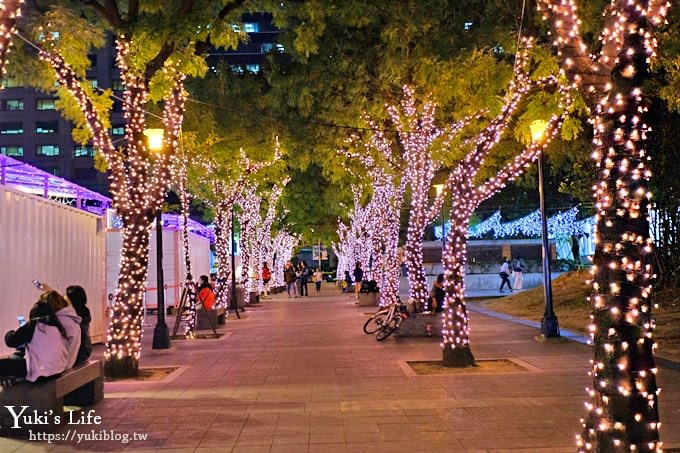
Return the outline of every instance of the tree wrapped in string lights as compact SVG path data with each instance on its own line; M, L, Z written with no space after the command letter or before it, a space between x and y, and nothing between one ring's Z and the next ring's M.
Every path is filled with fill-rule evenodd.
M592 270L592 322L590 329L594 349L591 371L593 386L589 390L588 414L583 423L583 431L578 438L579 451L660 451L658 392L656 377L653 306L650 296L653 273L653 243L649 234L648 213L651 196L648 186L650 175L645 143L649 130L645 122L647 107L644 102L641 89L656 51L655 30L664 24L671 2L655 0L613 0L604 12L604 26L598 43L599 53L591 54L585 38L579 29L580 22L574 1L538 0L538 7L553 30L554 44L566 75L581 92L592 115L594 134L592 155L599 168L599 180L594 189L597 214L596 247Z
M81 5L54 4L49 8L32 8L30 21L35 39L49 47L45 50L21 35L30 45L38 50L38 55L53 71L59 84L56 91L64 103L63 111L75 120L77 131L88 131L78 137L83 140L90 138L108 166L110 187L114 207L123 224L121 262L105 356L105 369L109 376L133 376L138 374L138 365L141 352L141 315L146 286L150 224L160 209L170 182L170 162L177 146L179 131L184 115L184 75L200 76L208 69L202 54L211 46L235 47L245 35L233 29L232 22L238 17L243 1L226 4L206 1L184 2L163 8L131 0L113 2L85 2ZM101 22L105 22L116 39L116 63L124 86L122 107L125 121L124 147L116 148L108 135L108 110L111 106L110 91L99 95L86 80L86 54L91 48L60 38L69 28L82 30L86 42L101 46L105 41ZM155 156L151 153L145 139L146 108L149 103L160 103L162 108L163 150Z
M271 265L274 259L274 253L272 233L272 226L277 216L277 205L280 198L286 185L290 181L287 177L281 184L275 185L267 196L261 199L267 203L267 210L262 219L256 224L254 236L255 239L252 245L254 251L252 261L258 275L262 276L263 264L265 262ZM262 278L258 278L254 285L251 285L252 290L260 294L264 288Z
M198 170L192 190L196 196L204 200L211 208L214 214L215 236L215 245L218 265L216 295L216 307L228 307L229 289L228 280L230 275L231 229L233 209L242 193L254 175L259 171L277 162L281 157L280 145L276 138L273 160L269 161L258 162L250 159L243 149L239 149L239 157L235 162L219 163L214 158L197 156L192 164ZM242 264L246 261L242 258Z
M353 136L348 139L347 148L339 151L345 157L358 161L367 172L372 193L366 209L372 219L370 226L371 232L371 248L374 259L371 278L376 279L376 273L379 273L381 295L379 304L384 305L396 302L399 296L399 280L400 272L397 252L399 240L400 220L400 210L403 203L406 181L399 169L393 168L391 142L386 138L384 133L369 117L365 118L371 130L368 137L362 140L359 136ZM338 255L338 248L334 247L335 254L339 256L338 271L338 279L344 278L344 269L352 270L355 264L343 255ZM353 170L347 169L354 174Z
M449 146L454 137L469 123L469 119L457 122L444 129L437 127L434 119L436 107L434 102L427 100L418 107L413 87L403 86L404 96L399 107L391 105L386 108L396 130L403 161L404 175L410 190L410 201L411 207L408 226L405 253L408 270L409 296L423 304L427 304L429 294L423 261L423 238L426 226L431 223L439 213L431 209L428 201L435 172L439 166L432 156L435 149L444 149Z
M475 359L470 349L468 316L465 303L464 282L469 222L474 211L481 202L491 196L522 173L555 136L559 131L566 111L570 110L572 102L567 87L559 87L561 104L559 114L554 114L547 123L543 141L533 143L502 168L495 176L480 183L475 181L486 159L500 140L509 123L518 110L522 101L533 91L558 86L558 79L551 76L533 81L528 74L529 63L527 50L533 43L525 40L527 48L519 54L514 70L514 76L508 87L504 105L499 113L472 142L472 148L451 171L448 176L441 194L436 199L430 214L433 218L441 208L445 198L449 197L451 201L450 217L451 223L443 258L444 270L445 308L442 318L443 346L443 365L453 367L472 366Z
M354 204L352 210L348 213L349 221L347 225L339 219L337 232L339 239L338 243L332 244L334 252L340 258L338 264L338 274L343 276L346 271L352 272L355 267L356 263L361 263L362 267L366 267L370 259L371 251L372 236L374 221L371 210L369 206L362 206L361 199L361 192L358 187L352 187L353 192Z
M145 296L148 265L149 234L152 222L162 205L171 178L170 162L177 146L184 109L184 75L174 66L166 66L160 69L172 83L172 87L165 96L162 120L164 128L162 152L154 156L150 153L144 134L146 122L145 106L148 100L150 78L146 75L140 75L129 68L130 59L134 58L130 51L132 40L122 35L117 38L117 63L124 86L125 138L127 145L123 150L114 146L108 134L103 120L84 89L76 72L72 70L52 45L51 53L40 50L39 57L54 67L60 85L73 96L83 111L95 145L108 164L110 172L110 188L113 198L113 205L123 224L120 270L113 306L105 357L107 374L115 376L137 375L141 346L143 300ZM148 71L155 73L155 69L151 66Z
M282 229L277 232L272 241L272 266L271 270L272 276L272 284L276 287L280 287L284 286L283 274L285 264L292 256L294 248L296 247L300 240L300 236L292 234L287 231Z
M260 217L260 212L262 201L257 192L257 184L246 184L236 201L241 210L236 214L240 227L240 236L239 236L241 256L241 272L240 281L241 287L251 291L257 291L257 281L260 278L251 279L251 267L255 273L258 268L257 264L252 258L260 258L255 244L256 236L256 230Z
M6 70L7 58L12 45L11 36L16 30L16 23L21 14L21 5L25 2L22 0L4 0L0 5L0 78L4 78L6 74Z

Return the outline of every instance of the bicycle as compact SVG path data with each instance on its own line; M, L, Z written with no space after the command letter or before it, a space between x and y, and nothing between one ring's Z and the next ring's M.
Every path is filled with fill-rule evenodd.
M405 304L400 302L396 302L380 310L372 315L365 323L363 329L366 334L372 334L377 332L376 337L377 341L382 341L388 337L398 329L403 319L408 318L408 311Z

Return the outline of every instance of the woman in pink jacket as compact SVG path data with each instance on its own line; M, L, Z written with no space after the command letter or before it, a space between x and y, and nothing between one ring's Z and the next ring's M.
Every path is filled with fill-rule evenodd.
M41 295L40 299L31 310L29 322L15 331L11 330L5 335L5 342L7 346L17 348L16 352L9 358L0 359L0 383L5 386L25 379L30 382L35 382L41 378L45 378L59 374L73 366L76 360L81 339L80 326L80 319L77 315L74 308L60 295L54 291L47 291Z

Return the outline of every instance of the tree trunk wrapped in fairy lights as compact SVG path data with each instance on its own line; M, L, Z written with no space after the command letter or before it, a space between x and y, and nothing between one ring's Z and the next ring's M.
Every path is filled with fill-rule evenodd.
M6 70L7 58L11 48L12 44L11 40L12 34L16 31L15 27L18 18L21 14L21 5L25 2L22 0L4 0L0 5L0 78L4 78L6 74Z
M285 283L283 277L285 263L292 257L292 253L294 249L300 241L300 237L292 234L284 230L280 230L274 237L272 244L272 266L271 270L272 276L272 280L274 287L282 287Z
M419 109L416 104L415 91L412 87L404 86L404 96L399 109L395 106L388 106L388 112L398 134L398 142L403 149L404 175L410 189L410 200L411 207L408 226L405 253L408 270L409 296L427 307L429 301L427 283L423 260L423 240L425 229L436 217L438 211L432 211L428 202L434 176L439 165L433 160L433 148L445 148L449 146L454 137L469 123L469 119L458 122L445 129L438 128L435 124L435 103L427 99Z
M192 270L192 265L190 253L189 233L188 228L190 195L187 190L187 176L188 158L183 154L177 158L175 170L181 209L181 233L186 273L185 277L183 290L189 303L187 312L178 314L178 316L183 316L185 328L184 334L186 338L194 338L194 334L196 323L196 311L198 300L198 293L195 279Z
M242 209L236 214L240 227L240 231L241 271L240 283L242 288L244 288L248 291L257 291L257 285L256 279L251 278L251 267L255 264L252 260L252 256L258 256L254 242L256 227L260 217L261 198L257 195L257 186L254 184L247 184L243 189L235 202Z
M276 219L277 205L285 187L289 181L287 177L282 183L274 186L268 196L263 198L267 205L267 210L264 217L256 226L254 235L255 239L254 244L256 252L253 262L256 267L258 275L262 276L263 264L266 262L268 266L272 265L274 255L272 231L272 225ZM254 289L261 294L264 289L262 278L260 278L256 281L257 287Z
M595 188L597 219L596 247L592 271L592 322L590 329L594 353L590 372L594 384L589 391L588 414L583 423L583 430L577 441L579 451L660 451L658 392L656 378L653 306L650 296L653 273L653 243L649 233L648 217L651 195L648 188L649 176L645 146L648 129L645 123L646 108L641 88L656 50L655 29L664 24L670 1L615 0L607 7L597 55L591 54L579 27L580 20L573 1L538 0L538 7L554 32L554 42L563 70L582 94L593 117L593 156L599 168L599 180Z
M370 220L371 238L372 255L379 258L374 262L373 278L379 277L380 305L385 305L396 302L399 297L399 284L400 270L397 253L399 237L401 209L406 183L401 171L393 168L389 165L392 155L391 143L371 119L365 118L371 129L370 135L362 141L358 136L351 136L347 141L348 149L338 150L342 155L359 162L368 173L372 195L366 209ZM350 258L338 253L342 246L334 246L334 250L339 259L337 277L343 280L345 268L351 272L353 265ZM376 159L387 161L380 165ZM376 158L371 157L373 152L377 152ZM350 168L346 169L357 176Z
M557 85L557 78L550 77L536 81L530 79L527 72L527 55L526 51L519 55L519 59L515 66L515 75L509 86L506 101L501 111L476 138L472 150L454 168L448 176L441 195L437 198L430 214L432 217L440 210L445 199L449 197L451 204L450 216L451 228L448 233L443 259L444 271L445 308L442 316L443 350L443 365L450 367L474 366L475 360L470 348L468 315L465 300L465 289L464 285L469 219L478 205L520 175L557 134L563 120L563 114L555 114L549 119L543 140L533 144L516 157L492 178L477 185L475 180L485 160L494 147L500 140L503 132L518 109L521 102L533 90ZM560 88L561 112L569 111L572 102L566 87Z
M232 209L252 176L262 169L282 159L278 137L275 141L274 155L271 161L263 162L252 161L247 155L244 150L240 148L238 159L221 164L209 157L202 156L195 156L192 164L199 171L192 190L198 198L202 199L210 206L214 213L215 237L215 244L217 259L217 266L216 307L222 307L226 308L229 304L229 289L231 242ZM245 261L242 255L242 263Z
M109 376L133 376L137 374L141 349L142 319L143 301L145 296L148 261L149 231L154 218L161 208L170 179L170 158L176 149L184 108L183 76L176 73L174 86L164 100L163 123L164 127L163 151L155 156L150 153L144 136L145 120L145 107L149 92L149 80L144 76L135 75L128 67L130 42L125 36L119 36L117 42L117 63L124 85L125 138L127 145L123 150L115 148L95 108L82 87L76 74L57 52L51 53L40 51L39 56L53 67L60 83L76 100L84 113L95 145L105 158L110 170L110 191L113 196L113 206L122 222L122 245L119 277L115 294L105 356L105 369Z

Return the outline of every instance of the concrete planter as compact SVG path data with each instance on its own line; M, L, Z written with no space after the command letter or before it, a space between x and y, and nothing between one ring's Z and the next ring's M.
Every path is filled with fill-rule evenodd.
M378 306L380 298L380 292L376 293L359 293L359 306Z
M421 313L411 313L407 319L403 320L395 335L399 337L424 337L426 336L441 337L441 314Z

